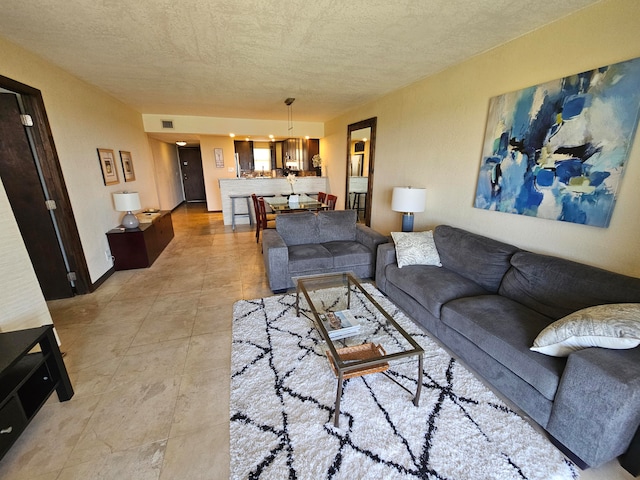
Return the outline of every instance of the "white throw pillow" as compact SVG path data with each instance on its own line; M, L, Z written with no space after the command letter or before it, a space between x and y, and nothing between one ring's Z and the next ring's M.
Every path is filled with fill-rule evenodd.
M391 232L392 237L395 244L397 261L399 268L410 265L430 265L441 266L440 259L433 237L432 231L427 231L423 232Z
M629 349L640 345L640 303L627 303L625 304L611 304L594 306L577 311L551 324L542 331L535 340L531 350L551 356L564 357L575 351L590 347L598 347L614 349Z

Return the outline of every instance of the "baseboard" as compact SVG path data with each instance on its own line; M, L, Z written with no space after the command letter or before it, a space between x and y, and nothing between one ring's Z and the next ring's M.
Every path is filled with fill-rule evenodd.
M171 212L175 211L175 210L187 202L184 200L183 200L171 209Z
M90 285L90 293L94 292L98 288L115 272L115 267L113 266L108 270L95 282Z

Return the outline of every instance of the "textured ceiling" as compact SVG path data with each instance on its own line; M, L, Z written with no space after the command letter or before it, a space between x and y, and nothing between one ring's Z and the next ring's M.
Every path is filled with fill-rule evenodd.
M3 0L0 18L0 35L96 86L143 113L269 119L286 119L285 97L295 97L294 112L296 120L325 121L363 103L435 73L596 2L592 0L195 0Z

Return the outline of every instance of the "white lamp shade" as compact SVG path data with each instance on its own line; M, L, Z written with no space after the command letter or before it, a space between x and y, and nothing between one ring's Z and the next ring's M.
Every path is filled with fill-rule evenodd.
M113 193L113 196L115 208L116 211L122 211L126 212L129 211L140 210L141 206L138 192L123 192L121 193Z
M394 187L392 198L392 210L399 212L406 212L410 213L421 212L425 211L426 197L426 189L422 188L402 187Z

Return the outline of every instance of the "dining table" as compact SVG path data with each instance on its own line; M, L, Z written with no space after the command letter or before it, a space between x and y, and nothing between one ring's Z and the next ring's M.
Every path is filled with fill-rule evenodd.
M276 214L281 213L304 211L312 211L325 210L329 208L328 205L313 198L305 194L301 194L297 195L264 197L265 202Z

